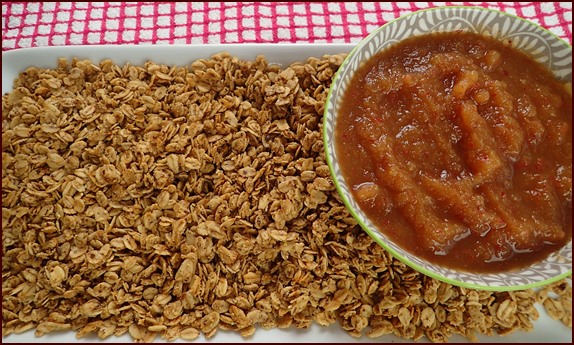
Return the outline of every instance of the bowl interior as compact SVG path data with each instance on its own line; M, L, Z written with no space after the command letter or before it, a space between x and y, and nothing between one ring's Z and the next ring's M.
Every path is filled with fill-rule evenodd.
M436 265L419 258L404 250L386 237L362 212L345 182L336 155L334 136L338 110L352 77L362 63L380 51L389 47L405 38L433 32L446 32L460 30L491 36L509 44L529 54L537 61L548 67L562 81L572 81L572 47L542 27L518 17L497 11L471 7L442 7L417 12L404 16L377 29L361 42L349 55L335 76L327 100L324 117L324 139L327 161L336 186L346 206L367 233L394 256L413 268L427 275L454 285L487 290L515 290L539 286L564 278L572 273L572 241L543 261L517 271L502 273L467 273Z

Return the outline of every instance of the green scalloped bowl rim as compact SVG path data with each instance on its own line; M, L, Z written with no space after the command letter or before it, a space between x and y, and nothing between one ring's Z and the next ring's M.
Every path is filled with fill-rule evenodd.
M492 286L475 284L442 276L423 267L407 259L374 234L374 231L361 221L356 210L352 206L347 198L342 191L341 187L337 179L333 178L334 184L341 198L347 209L367 234L394 257L415 270L430 277L449 284L466 288L493 291L514 291L540 287L560 280L572 275L572 269L559 275L537 282L523 285L505 286ZM549 33L562 43L571 48L571 45L547 29L533 22L515 15L497 10L484 8L473 6L442 6L433 8L416 11L399 17L379 27L372 32L354 47L345 59L334 76L331 85L339 78L340 72L359 48L373 36L386 27L413 15L423 12L434 11L439 11L449 8L456 8L496 12L525 22ZM328 146L324 145L327 163L329 167L332 178L335 174L333 164ZM326 127L328 108L326 103L323 118L323 128ZM327 95L326 102L332 101L332 88L330 88ZM322 135L324 144L328 142L327 132L323 131Z

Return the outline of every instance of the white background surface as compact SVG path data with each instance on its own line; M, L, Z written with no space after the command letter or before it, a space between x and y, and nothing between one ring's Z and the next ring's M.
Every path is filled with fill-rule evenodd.
M129 62L133 65L142 64L149 59L157 63L172 65L186 65L199 58L207 58L213 54L226 51L242 59L253 59L259 54L265 55L270 62L286 65L296 61L304 61L309 57L319 57L323 55L350 51L354 45L346 44L231 44L227 45L133 46L68 46L19 49L2 53L2 94L11 91L14 79L29 66L55 68L58 58L65 57L90 58L94 64L107 57L119 65ZM326 328L315 324L307 330L293 329L276 329L268 330L258 329L252 337L244 339L237 333L218 331L214 337L208 340L201 336L193 342L260 342L271 343L304 342L339 343L364 342L410 342L398 337L388 336L371 339L364 337L358 339L350 336L336 324ZM572 343L572 331L561 323L550 318L539 304L540 317L534 324L534 332L517 332L504 337L497 336L491 337L479 336L480 342L508 342L531 343L557 342ZM40 342L51 343L74 342L99 342L99 338L92 336L77 340L74 332L55 332L36 339L33 330L20 334L16 334L1 338L3 343L19 342ZM104 342L133 342L128 333L120 337L109 337ZM468 340L460 336L452 336L450 342L468 342ZM166 341L158 336L154 342ZM174 342L190 342L181 339ZM420 342L429 342L424 337Z

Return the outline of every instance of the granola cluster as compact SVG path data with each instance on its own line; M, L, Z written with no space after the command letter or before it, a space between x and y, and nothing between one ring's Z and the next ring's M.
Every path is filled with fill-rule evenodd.
M60 60L57 69L30 68L20 75L12 92L2 98L2 336L34 329L38 337L51 331L73 330L79 338L95 332L101 339L128 332L135 341L194 339L202 334L209 339L219 330L235 331L248 338L258 328L306 328L314 322L323 325L337 323L352 335L374 337L389 334L415 340L426 337L432 341L446 341L454 333L476 340L476 334L505 334L518 330L530 330L537 316L536 299L571 328L571 288L565 281L555 285L553 298L549 291L490 292L470 290L445 284L418 273L392 257L361 230L338 197L326 163L321 133L323 107L333 74L341 64L345 55L323 56L283 68L269 63L263 56L248 62L223 53L179 67L149 62L142 66L118 66L109 60L96 64L82 59Z

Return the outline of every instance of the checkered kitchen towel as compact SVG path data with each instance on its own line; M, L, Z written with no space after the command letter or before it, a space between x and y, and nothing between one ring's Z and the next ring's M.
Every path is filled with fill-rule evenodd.
M572 2L519 2L473 3L405 2L390 3L382 2L242 2L183 2L175 3L141 2L126 3L114 2L2 2L2 50L29 47L61 45L98 44L182 44L229 43L357 43L374 29L404 14L427 8L446 5L465 5L480 6L500 10L523 17L545 27L571 44L572 40Z

